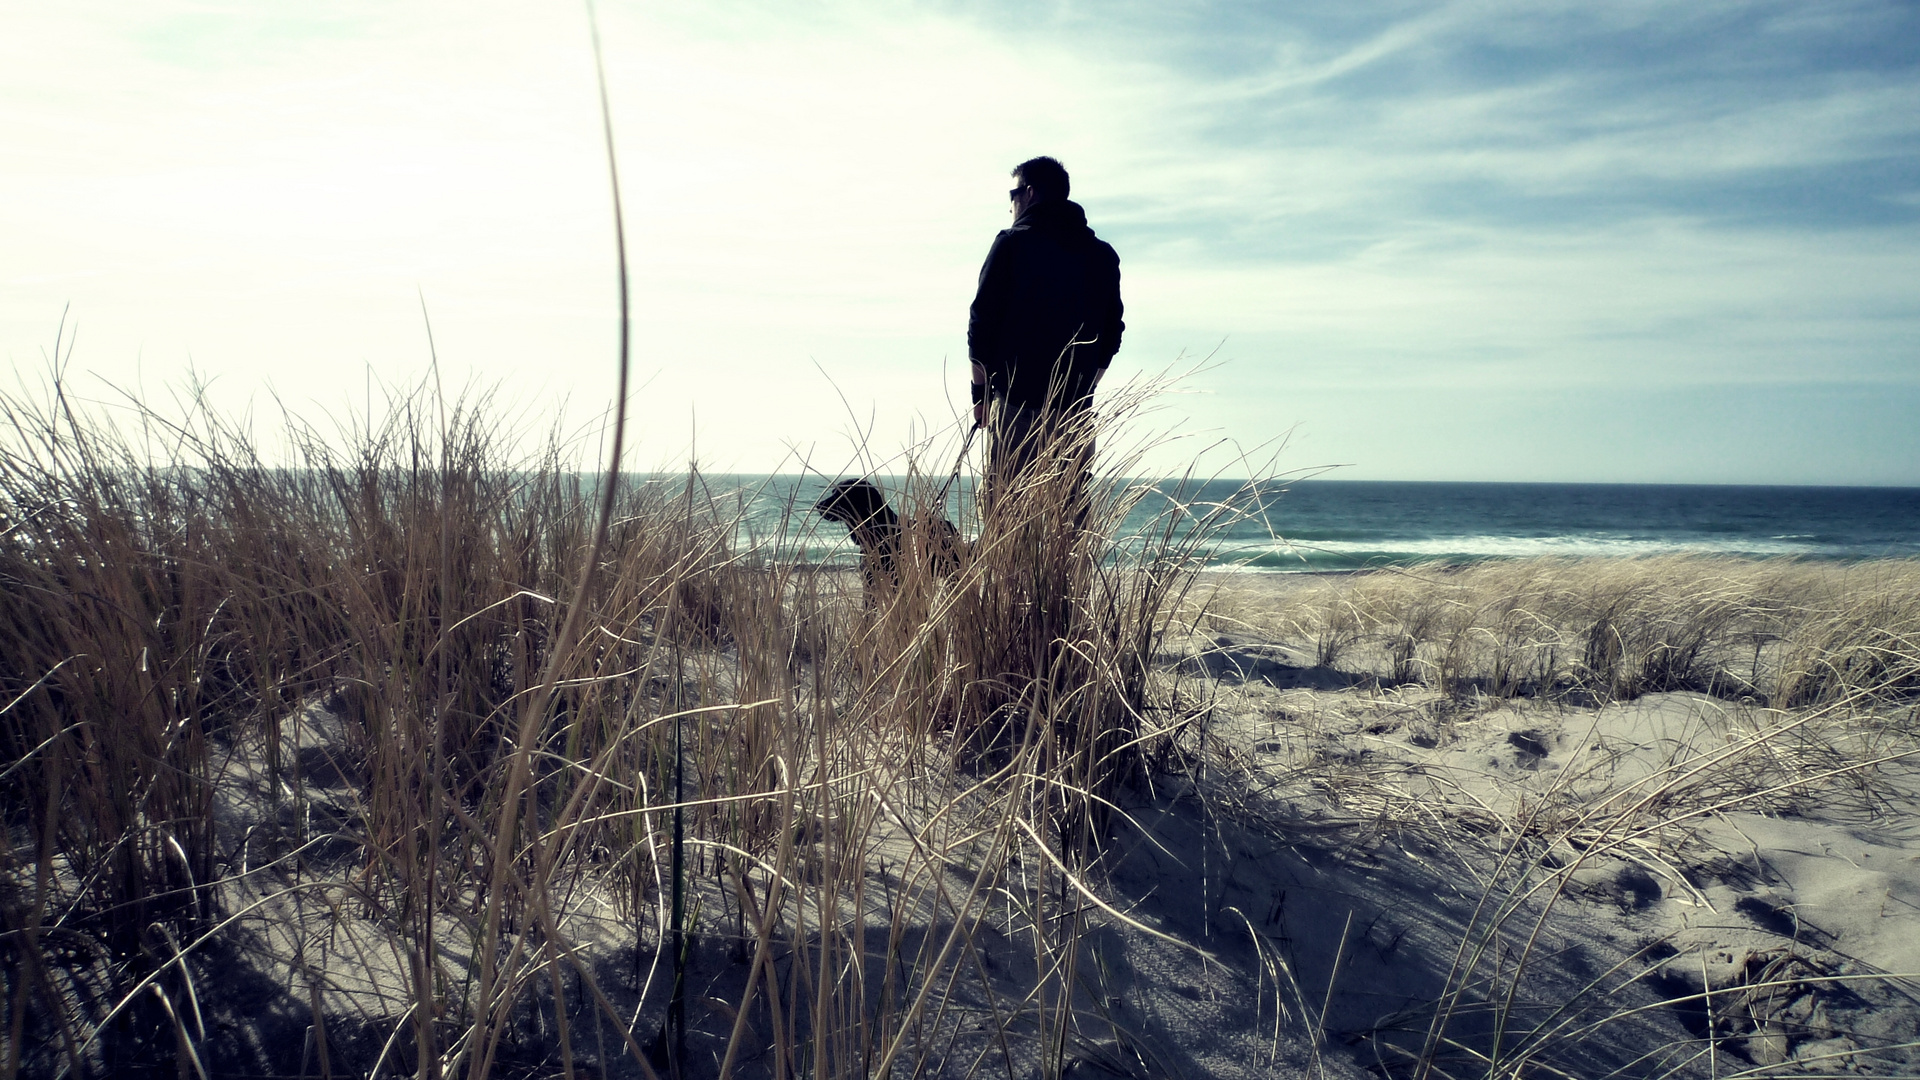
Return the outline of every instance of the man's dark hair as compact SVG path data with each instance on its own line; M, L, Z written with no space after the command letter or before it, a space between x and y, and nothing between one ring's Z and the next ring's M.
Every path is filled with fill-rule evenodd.
M1025 161L1015 167L1010 175L1017 177L1023 186L1033 186L1041 200L1066 199L1070 191L1070 181L1066 170L1058 160L1049 156L1040 156Z

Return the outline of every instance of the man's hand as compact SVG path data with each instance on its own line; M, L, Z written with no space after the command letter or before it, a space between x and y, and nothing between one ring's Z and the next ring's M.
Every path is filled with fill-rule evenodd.
M971 365L971 373L972 383L970 389L973 402L973 411L976 428L985 427L987 422L987 404L986 395L987 373L985 366L977 360L972 360Z
M973 404L973 415L976 428L985 427L987 422L987 402L983 399Z

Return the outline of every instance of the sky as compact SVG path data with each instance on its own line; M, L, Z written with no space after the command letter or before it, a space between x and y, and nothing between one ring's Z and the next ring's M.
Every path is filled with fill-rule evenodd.
M915 445L945 471L966 399L965 320L981 258L1008 218L1008 170L1036 153L1060 157L1095 230L1120 251L1128 330L1108 382L1171 381L1138 425L1144 468L1242 475L1333 467L1345 479L1920 485L1920 6L1908 0L1328 3L641 3L604 0L599 8L633 284L633 466L753 473L885 464ZM43 384L58 339L68 386L99 401L162 400L198 379L220 409L346 418L426 380L494 392L503 431L592 435L612 398L619 329L612 215L586 8L571 4L0 1L0 357L24 386Z

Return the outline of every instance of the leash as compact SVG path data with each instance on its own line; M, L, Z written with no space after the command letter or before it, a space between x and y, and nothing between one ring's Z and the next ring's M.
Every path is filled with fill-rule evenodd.
M957 480L971 445L980 427L976 425L969 429L958 455L952 472L940 491L934 503L944 516L947 496L950 488Z

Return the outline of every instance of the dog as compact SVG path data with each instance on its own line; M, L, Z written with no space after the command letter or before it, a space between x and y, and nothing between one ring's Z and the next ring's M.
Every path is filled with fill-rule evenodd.
M863 581L870 599L877 589L899 585L903 556L903 539L907 536L900 519L878 487L865 479L843 479L832 484L812 508L826 519L845 526L862 552ZM948 578L957 572L969 548L951 522L942 517L933 522L927 534L927 557L936 578Z

